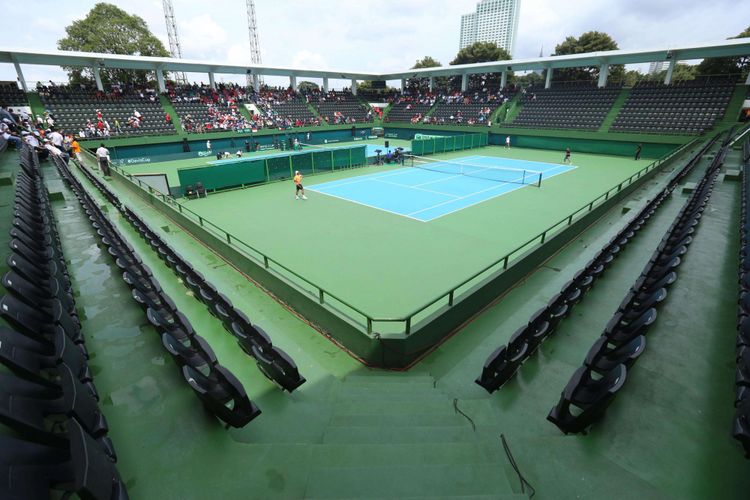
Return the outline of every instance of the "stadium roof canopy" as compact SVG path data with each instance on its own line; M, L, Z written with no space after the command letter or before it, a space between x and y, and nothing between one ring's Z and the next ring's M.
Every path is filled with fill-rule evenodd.
M240 74L247 75L300 77L334 79L369 80L392 80L416 77L432 77L494 72L536 70L590 66L642 63L661 61L693 60L714 57L750 55L750 37L682 46L665 47L651 50L620 50L480 63L408 70L381 74L342 70L325 70L275 67L249 64L245 65L196 60L64 51L36 51L21 49L0 48L0 62L15 64L19 77L23 81L20 64L106 68L192 72L215 74Z

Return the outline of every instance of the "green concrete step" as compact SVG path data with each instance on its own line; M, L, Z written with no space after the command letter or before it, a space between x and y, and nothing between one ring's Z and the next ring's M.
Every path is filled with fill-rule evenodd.
M615 120L620 111L630 94L631 89L627 88L622 88L620 93L619 93L612 106L605 117L599 129L600 132L607 132Z
M507 460L499 444L494 450L480 443L437 443L415 444L325 444L312 446L312 462L319 467L337 467L346 468L367 467L429 465L449 465L503 463Z
M392 373L384 372L377 372L372 374L354 375L350 375L343 379L343 382L348 384L361 383L370 383L379 385L384 383L391 384L424 384L432 387L434 383L434 377L427 375L411 375L407 373L402 373L396 372Z
M381 443L404 444L435 443L451 443L474 442L478 437L468 422L462 427L456 426L434 427L397 427L384 425L371 427L332 427L327 429L323 437L323 442L329 444L335 443L340 444L377 444ZM487 429L479 428L483 436L487 430L491 432L497 429Z
M348 499L363 498L427 498L475 495L492 495L495 499L498 495L514 494L502 467L497 464L465 464L461 465L416 466L353 467L329 467L317 468L310 471L306 493L306 498L344 498Z
M370 427L385 426L416 427L438 427L457 426L464 427L467 423L466 419L460 415L455 414L435 414L413 415L384 415L380 414L362 415L334 415L329 422L329 428L338 426L343 427Z

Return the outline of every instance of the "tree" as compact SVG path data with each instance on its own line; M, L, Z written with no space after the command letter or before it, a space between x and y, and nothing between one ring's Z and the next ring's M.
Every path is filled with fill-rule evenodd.
M84 19L74 21L65 28L67 36L58 41L58 49L66 51L76 51L143 56L168 57L169 53L159 39L151 33L143 19L136 15L131 15L114 5L106 3L97 3L89 12ZM102 68L100 74L103 83L146 83L149 78L153 78L154 73L140 70L107 69ZM71 83L90 83L94 81L92 68L63 67L68 72Z
M617 50L619 48L616 42L606 33L595 31L590 31L584 33L577 38L570 36L566 37L564 41L556 46L553 56L577 54L587 53L599 51ZM599 75L599 66L592 66L588 67L568 68L555 69L553 73L553 81L568 81L585 80L592 81L598 79ZM622 80L624 73L624 65L613 65L609 67L608 78L614 80L618 81Z
M425 56L421 59L416 61L411 69L417 69L437 67L443 66L442 64L431 56ZM429 78L421 78L411 78L407 79L407 87L424 91L428 90L429 86ZM442 88L447 87L448 78L444 77L438 77L434 79L436 88Z
M450 65L456 65L508 60L512 59L509 53L504 49L491 42L475 42L475 43L459 50L455 58L450 63ZM485 85L489 87L499 87L499 74L495 73L489 73L483 77L478 74L470 75L469 86L475 88ZM460 77L453 77L453 87L460 87ZM508 83L515 79L512 71L508 71Z
M298 85L298 91L301 92L307 92L316 91L319 89L319 85L313 82L309 81L301 81Z
M441 63L435 59L430 56L426 56L417 61L411 69L429 68L434 67L440 67Z
M677 63L674 68L671 81L676 82L681 81L694 80L698 74L698 66L694 65L690 65L682 63ZM652 74L646 75L644 79L649 81L660 82L664 81L668 70L663 70Z
M745 75L750 67L750 59L746 55L741 57L727 57L709 58L705 59L698 65L696 70L698 75L726 75L730 74L734 75L739 74ZM735 37L729 38L741 38L750 37L750 26L741 33Z

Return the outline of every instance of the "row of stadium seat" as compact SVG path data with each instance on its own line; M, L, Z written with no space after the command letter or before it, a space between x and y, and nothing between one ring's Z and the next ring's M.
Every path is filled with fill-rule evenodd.
M149 321L160 335L163 346L178 366L184 379L209 411L228 425L235 427L243 427L260 414L260 410L248 398L242 385L231 372L219 364L213 351L204 339L195 333L188 319L178 310L170 297L164 292L148 266L143 262L137 253L106 216L96 202L58 156L53 159L61 175L74 192L108 251L123 274L123 280L131 288L133 298L144 310Z
M735 402L735 414L733 420L732 434L743 446L746 458L750 458L750 234L750 219L748 219L748 201L750 197L750 176L746 173L750 165L750 138L743 143L743 161L740 228L739 270L738 275L739 288L736 351Z
M267 333L258 325L251 323L247 315L233 305L230 299L220 292L154 231L133 211L121 203L118 197L100 180L81 164L81 171L123 215L160 258L182 281L193 293L194 297L205 304L211 314L218 318L226 330L237 338L238 343L245 353L254 358L261 372L280 387L290 393L303 384L306 380L300 374L297 366L287 353L273 345Z
M613 105L622 89L613 87L601 88L590 86L561 86L557 88L546 89L537 87L529 87L521 99L522 107L520 112L512 123L514 127L555 128L568 128L588 130L595 130L600 127L605 117Z
M4 432L0 437L0 497L10 499L55 498L63 491L63 499L74 493L80 498L124 500L129 497L115 466L117 456L108 434L108 423L98 407L99 397L88 362L89 357L76 310L74 296L54 219L36 155L30 146L21 147L21 169L16 177L16 190L13 208L14 216L10 232L12 252L7 261L10 270L2 277L2 284L9 294L0 298L0 314L13 328L0 327L0 363L9 370L0 374L0 421L15 432L14 437Z
M606 326L602 335L589 350L582 365L574 374L562 392L559 402L552 408L547 418L565 434L583 432L602 416L626 381L628 371L646 348L645 335L657 318L657 308L667 296L667 290L677 279L676 269L681 263L693 238L693 234L706 207L725 157L732 134L730 129L720 150L697 185L692 195L684 205L634 284L619 305L617 310Z
M577 272L547 304L532 315L527 324L519 328L511 337L508 343L496 349L486 360L481 373L475 382L491 393L497 390L513 377L522 363L532 355L543 341L553 333L564 316L569 315L571 308L579 302L632 239L647 223L664 201L676 187L678 182L692 170L716 139L714 139L693 156L667 186L661 191L587 263L585 267Z

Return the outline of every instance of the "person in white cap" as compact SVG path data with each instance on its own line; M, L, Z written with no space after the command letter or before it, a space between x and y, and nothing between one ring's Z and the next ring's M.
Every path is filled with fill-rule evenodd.
M299 171L296 171L293 180L295 184L296 188L295 195L295 199L300 199L300 193L303 200L308 200L304 192L304 188L302 184L302 180L303 176Z

